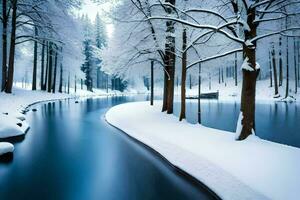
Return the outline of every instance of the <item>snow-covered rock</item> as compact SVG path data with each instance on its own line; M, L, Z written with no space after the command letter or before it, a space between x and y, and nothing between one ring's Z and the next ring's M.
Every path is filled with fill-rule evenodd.
M6 142L0 142L0 156L4 154L13 152L14 150L14 145L10 143Z

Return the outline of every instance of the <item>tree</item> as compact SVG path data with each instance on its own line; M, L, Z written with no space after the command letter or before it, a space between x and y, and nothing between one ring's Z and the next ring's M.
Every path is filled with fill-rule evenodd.
M275 49L273 44L272 49L272 53L271 51L272 57L272 64L273 68L274 82L274 90L275 88L274 98L278 98L280 96L278 92L278 88L277 73L276 63L275 54Z

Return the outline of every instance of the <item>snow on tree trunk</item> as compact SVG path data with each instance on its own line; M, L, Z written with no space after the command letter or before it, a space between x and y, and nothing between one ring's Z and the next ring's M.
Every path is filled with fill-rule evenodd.
M256 86L256 82L260 69L256 67L256 43L245 42L243 46L243 54L245 59L242 67L243 75L242 91L241 98L241 112L243 113L243 117L241 120L241 125L242 127L238 136L238 140L244 140L255 131L255 102ZM249 26L250 30L244 30L245 37L245 41L249 41L256 36L257 27L254 22L255 18L255 8L249 8L247 15L247 23Z

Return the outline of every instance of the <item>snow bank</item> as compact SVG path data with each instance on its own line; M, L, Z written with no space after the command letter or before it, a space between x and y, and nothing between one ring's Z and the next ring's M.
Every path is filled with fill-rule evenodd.
M183 122L179 122L175 116L164 114L160 112L160 106L161 102L156 102L154 107L148 106L148 102L140 102L123 104L112 108L106 113L106 118L108 122L123 130L128 134L144 143L157 151L172 163L190 174L205 184L215 192L223 199L233 200L250 199L298 199L300 195L299 187L300 183L300 149L259 139L255 137L251 137L244 141L235 141L234 137L234 133L213 129L199 125L194 125Z
M0 142L0 155L2 155L8 153L13 152L14 148L15 147L11 144L6 142Z
M27 106L31 105L38 102L72 98L87 97L104 96L121 95L121 93L114 91L110 91L107 94L106 91L102 90L95 89L95 91L91 92L79 89L75 94L75 90L71 88L70 94L60 93L49 93L42 91L33 91L19 88L15 87L12 94L0 93L0 138L4 138L23 135L28 131L29 127L25 120L26 120L25 115L21 114L27 112Z

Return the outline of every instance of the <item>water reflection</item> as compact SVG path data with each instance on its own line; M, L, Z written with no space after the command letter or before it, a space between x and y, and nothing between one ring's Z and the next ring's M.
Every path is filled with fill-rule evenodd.
M299 132L300 128L300 114L298 111L299 104L280 102L268 103L258 102L256 106L256 134L261 138L272 141L297 147L300 147L300 134ZM225 102L214 100L201 100L201 116L203 125L214 128L235 132L236 124L240 110L240 104L236 102ZM191 123L197 123L197 101L189 100L187 103L187 120ZM175 115L179 116L180 110L180 103L176 101L174 111Z
M119 97L115 98L105 98L81 100L76 104L74 99L36 105L37 112L30 112L27 117L31 127L24 141L15 145L14 160L6 164L0 162L0 199L45 199L81 200L86 199L92 200L105 199L113 200L152 199L172 199L176 200L195 199L214 199L204 189L189 182L174 172L155 155L131 140L117 130L110 126L101 118L110 106L135 100L145 100L145 97Z

